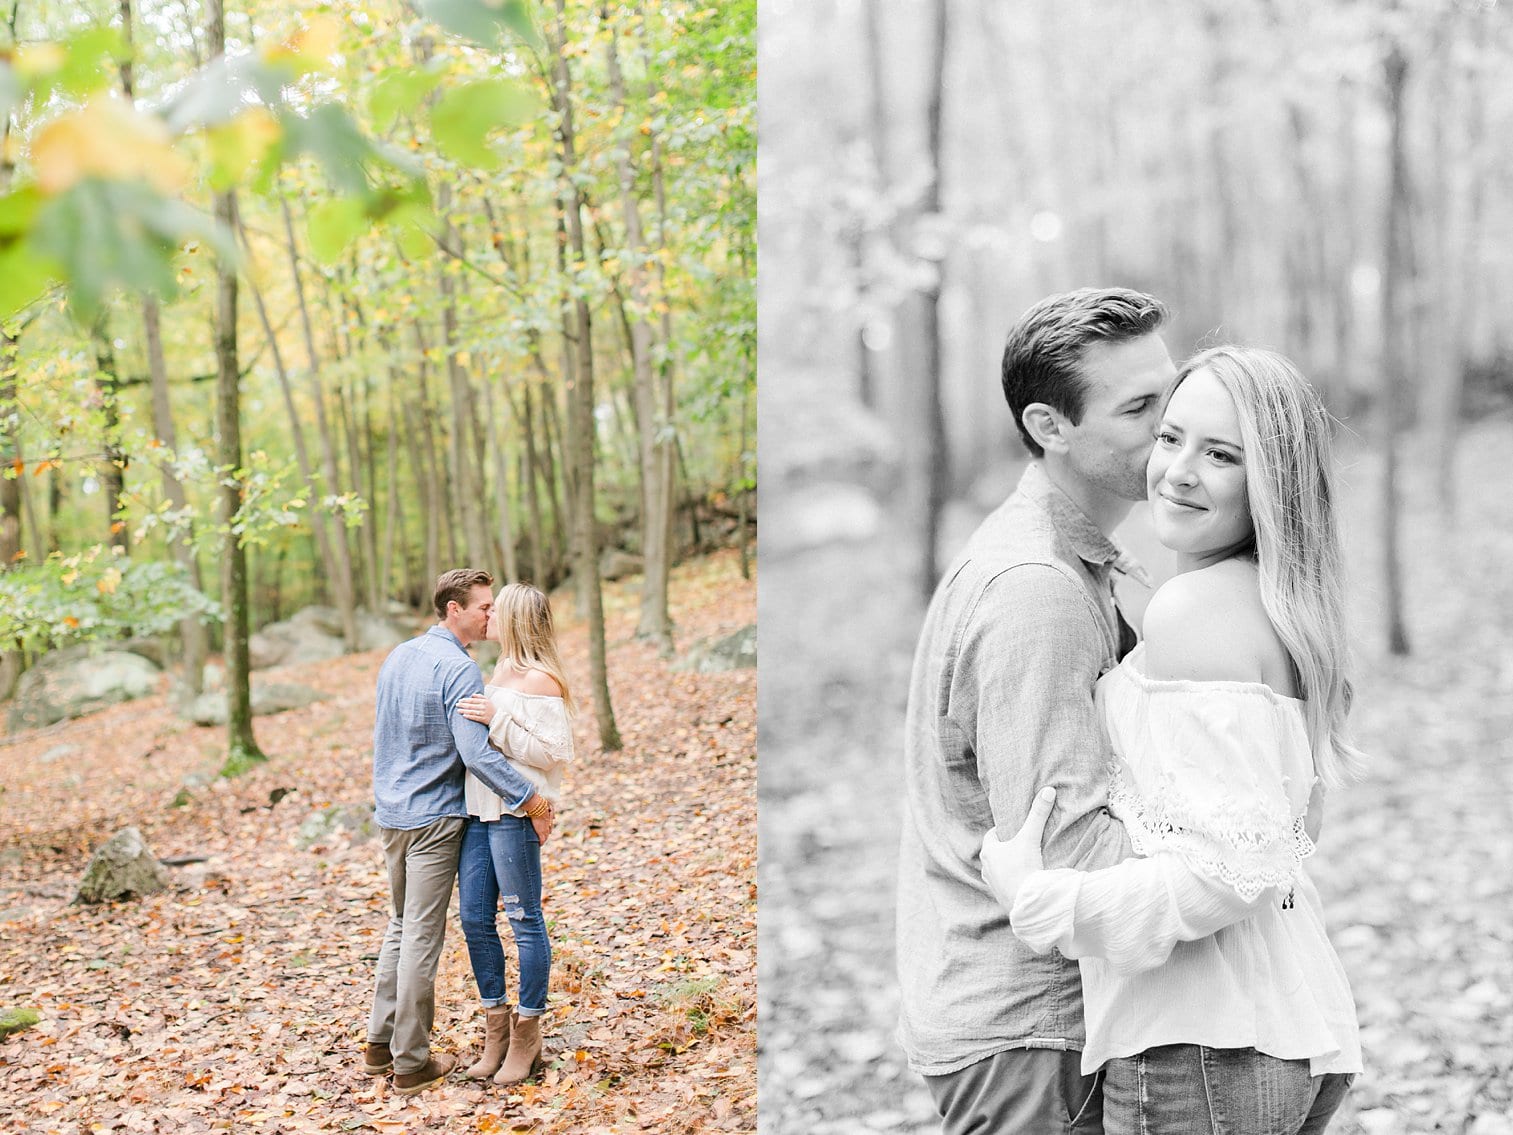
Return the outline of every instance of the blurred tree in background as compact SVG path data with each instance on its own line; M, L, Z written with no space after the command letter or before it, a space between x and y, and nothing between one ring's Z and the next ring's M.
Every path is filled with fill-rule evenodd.
M990 412L1003 335L1020 312L1047 293L1103 282L1140 287L1165 299L1176 316L1167 339L1178 357L1216 339L1270 345L1298 361L1337 413L1377 444L1415 425L1434 437L1435 480L1446 512L1454 512L1453 460L1461 420L1513 402L1513 197L1501 192L1513 160L1498 144L1513 117L1513 93L1502 78L1513 55L1513 15L1495 0L1226 4L1210 1L1001 5L969 0L863 5L819 2L809 19L826 52L783 50L782 39L806 34L772 2L770 89L802 92L792 99L764 97L764 133L774 137L764 203L774 255L769 314L784 331L771 345L804 344L800 366L823 365L894 440L915 532L935 532L940 495L926 471L939 465L951 500L1020 451L1006 414ZM944 441L930 441L928 391L938 381L945 420ZM942 66L932 47L948 10L951 32ZM1392 98L1390 59L1401 62L1401 99ZM979 494L1002 496L999 476Z

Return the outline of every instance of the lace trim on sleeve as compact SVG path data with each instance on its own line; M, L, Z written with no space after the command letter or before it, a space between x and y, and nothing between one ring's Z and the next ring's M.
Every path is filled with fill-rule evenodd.
M1157 773L1149 791L1143 795L1132 787L1120 761L1110 765L1110 807L1125 825L1136 853L1148 857L1159 851L1175 852L1195 869L1230 886L1242 900L1249 902L1270 886L1291 892L1301 873L1301 862L1316 851L1305 829L1305 814L1294 816L1287 809L1227 792L1199 801L1183 790L1180 780L1169 771Z
M551 760L561 763L571 760L573 755L571 727L564 711L557 705L532 716L515 711L511 715L514 724L527 733L542 747Z

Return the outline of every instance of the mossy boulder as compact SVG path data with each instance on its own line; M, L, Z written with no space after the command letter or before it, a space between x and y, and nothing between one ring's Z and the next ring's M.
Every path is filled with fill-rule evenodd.
M99 903L138 897L162 890L168 885L168 879L157 858L151 851L137 828L127 827L118 832L96 851L80 881L74 902L85 903Z

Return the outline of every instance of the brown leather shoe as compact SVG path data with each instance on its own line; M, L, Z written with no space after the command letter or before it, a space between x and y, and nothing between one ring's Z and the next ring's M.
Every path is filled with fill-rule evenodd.
M401 1074L396 1072L393 1082L396 1093L404 1095L412 1095L443 1082L456 1066L456 1058L448 1055L431 1055L423 1067L414 1072Z
M392 1056L388 1044L369 1042L366 1048L363 1069L364 1073L371 1076L383 1076L392 1071L393 1065Z

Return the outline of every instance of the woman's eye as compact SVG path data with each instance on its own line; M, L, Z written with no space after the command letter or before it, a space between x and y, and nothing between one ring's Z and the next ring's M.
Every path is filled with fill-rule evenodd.
M1176 440L1173 434L1168 431L1158 430L1155 436L1155 440L1159 443L1169 445L1174 444Z
M1232 455L1225 451L1211 450L1210 453L1211 458L1222 464L1230 464L1234 463L1236 459Z

